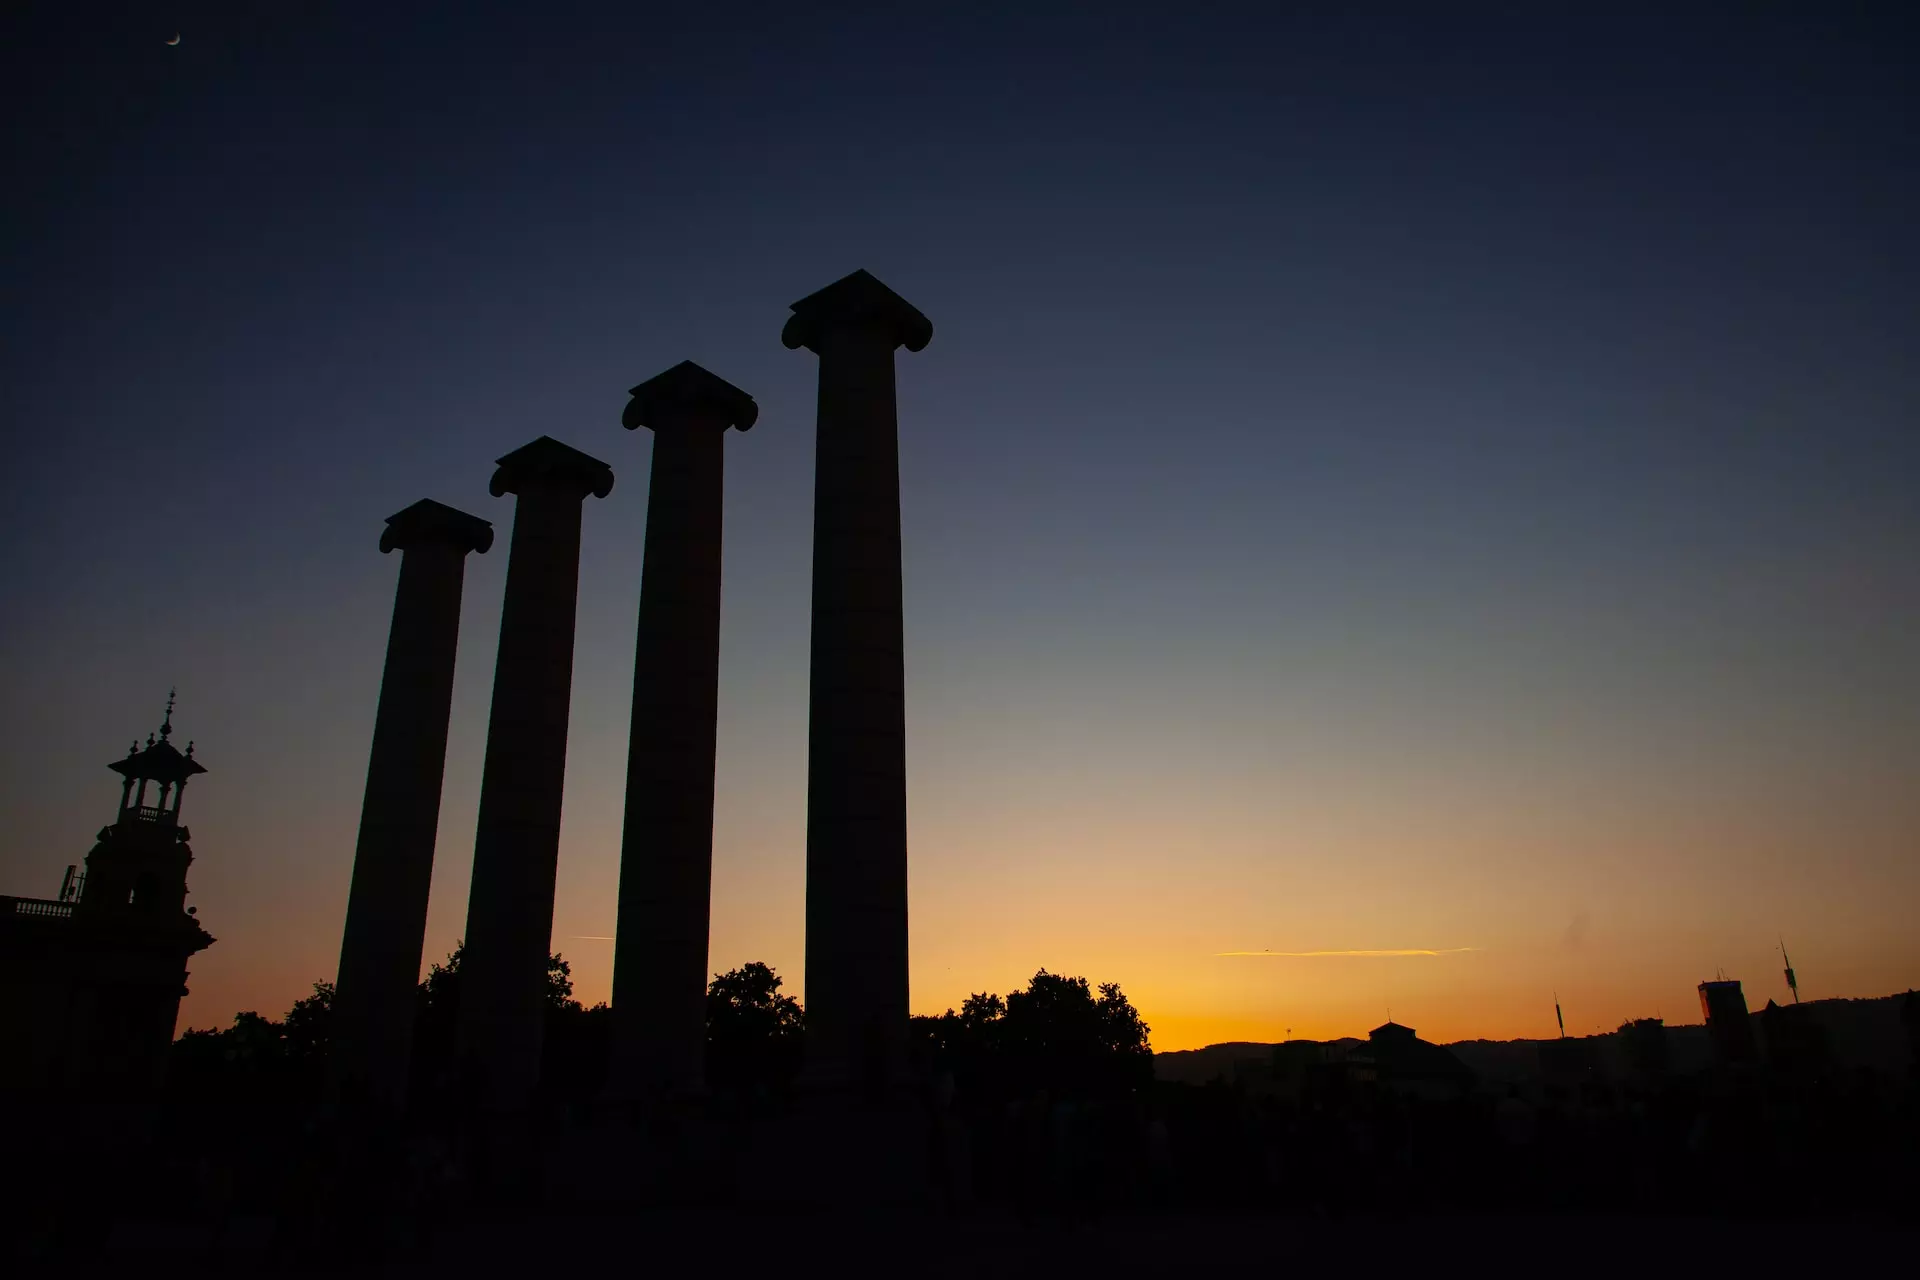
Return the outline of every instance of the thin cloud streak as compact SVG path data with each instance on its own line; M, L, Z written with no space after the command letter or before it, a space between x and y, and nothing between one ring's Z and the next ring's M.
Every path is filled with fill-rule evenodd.
M1438 949L1317 950L1313 951L1235 951L1215 953L1219 957L1317 958L1328 957L1387 958L1408 957L1432 957L1480 951L1477 946Z

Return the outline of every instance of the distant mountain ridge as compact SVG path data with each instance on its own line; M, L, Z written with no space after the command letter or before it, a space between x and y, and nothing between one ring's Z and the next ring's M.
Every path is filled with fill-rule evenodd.
M1902 1005L1910 992L1874 998L1807 1001L1802 1006L1827 1033L1836 1064L1846 1069L1865 1068L1896 1075L1906 1071L1912 1055L1902 1017ZM1158 1080L1201 1085L1217 1079L1231 1081L1242 1073L1263 1071L1272 1063L1276 1042L1228 1042L1191 1050L1167 1051L1153 1055ZM1485 1083L1530 1083L1540 1078L1539 1046L1549 1039L1484 1040L1479 1038L1444 1045ZM1711 1061L1711 1045L1704 1024L1666 1025L1665 1034L1672 1072L1686 1074L1705 1068ZM1591 1044L1595 1065L1609 1074L1619 1072L1623 1061L1619 1032L1574 1038ZM1348 1037L1324 1042L1295 1040L1286 1043L1352 1047L1366 1042ZM1750 1011L1756 1040L1764 1049L1763 1008Z

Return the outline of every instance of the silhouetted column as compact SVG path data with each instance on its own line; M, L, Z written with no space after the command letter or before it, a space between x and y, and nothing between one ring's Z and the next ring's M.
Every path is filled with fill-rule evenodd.
M332 1015L328 1092L337 1097L364 1098L392 1107L404 1103L444 773L465 563L468 552L486 552L494 541L491 523L430 500L422 500L389 518L379 549L403 552L369 763Z
M608 465L545 436L500 459L490 487L493 495L517 494L480 801L458 1012L457 1039L462 1070L483 1103L498 1108L516 1108L529 1098L539 1076L569 717L583 499L608 494L615 478Z
M805 987L807 1018L805 1082L813 1089L884 1092L904 1080L908 1030L908 908L901 549L894 349L922 350L932 338L928 319L865 271L857 271L792 306L781 340L790 349L804 346L819 355L810 691Z
M747 431L758 417L754 400L742 391L689 361L635 387L622 420L626 428L649 427L654 439L634 677L613 984L614 1056L607 1087L614 1096L654 1098L700 1092L704 1058L721 598L724 435L729 426Z

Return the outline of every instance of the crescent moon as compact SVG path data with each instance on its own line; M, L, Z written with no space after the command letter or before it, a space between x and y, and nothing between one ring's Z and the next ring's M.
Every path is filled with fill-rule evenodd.
M177 33L164 43L169 46L178 46L181 42L181 35Z

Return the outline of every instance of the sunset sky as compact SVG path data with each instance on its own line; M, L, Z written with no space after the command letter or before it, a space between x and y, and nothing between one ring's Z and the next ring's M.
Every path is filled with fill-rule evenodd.
M778 341L789 302L864 266L932 318L931 346L899 355L914 1010L931 1013L1047 969L1120 982L1166 1050L1225 1040L1361 1034L1389 1015L1431 1039L1551 1035L1555 992L1576 1033L1638 1016L1698 1021L1697 983L1723 970L1758 1004L1786 996L1777 945L1784 936L1807 997L1880 995L1920 983L1920 537L1920 43L1906 5L1848 18L1827 6L1594 6L1587 21L1448 5L886 7L258 4L37 7L10 36L4 270L0 600L0 893L51 897L117 804L111 761L157 726L168 689L209 773L191 786L192 900L218 944L194 959L182 1028L283 1009L335 969L398 558L377 552L384 517L428 496L496 522L496 549L470 561L426 958L462 935L512 500L487 496L493 458L546 433L611 463L616 488L587 509L555 943L589 1003L608 996L650 436L619 428L627 387L691 358L758 398L759 425L729 439L711 966L768 961L802 997L808 631L815 359Z

